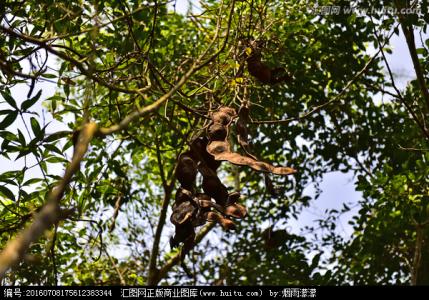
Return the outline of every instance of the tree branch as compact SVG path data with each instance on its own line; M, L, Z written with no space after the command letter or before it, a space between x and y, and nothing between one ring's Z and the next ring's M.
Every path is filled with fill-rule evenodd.
M413 30L412 25L408 26L405 23L404 17L402 14L398 14L399 20L400 21L402 30L406 39L407 44L413 64L414 68L421 92L426 104L426 105L429 110L429 93L424 76L422 68L420 64L416 48L414 34ZM395 4L398 9L402 8L398 1L395 1Z
M380 50L387 69L388 71L389 76L391 80L392 86L396 92L397 93L397 97L400 101L405 107L406 109L420 129L425 137L429 140L429 133L419 119L416 114L411 107L403 97L402 94L396 86L392 71L389 64L386 56L383 49L383 46L381 46L381 41L378 34L374 28L374 34L376 37L380 45Z
M421 225L417 223L416 228L416 238L414 256L412 268L411 273L411 285L415 286L417 283L418 279L418 275L421 263L421 249L423 241L423 229Z

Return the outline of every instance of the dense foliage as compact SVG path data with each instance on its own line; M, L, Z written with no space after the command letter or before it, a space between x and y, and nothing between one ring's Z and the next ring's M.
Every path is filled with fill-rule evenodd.
M429 71L429 40L416 50L415 42L426 32L429 15L427 1L278 1L248 0L201 1L198 8L183 15L175 12L175 2L121 1L5 0L0 3L0 151L2 167L0 177L0 248L8 249L22 229L43 223L40 234L32 236L28 249L18 238L19 256L14 262L5 250L0 256L0 267L6 269L2 282L6 284L232 284L429 284L429 131L426 126L429 109L427 82ZM178 260L178 249L170 249L169 240L175 230L169 218L177 184L174 174L179 155L188 149L192 139L204 133L211 112L222 105L238 108L249 102L250 120L248 124L251 151L264 161L295 168L299 172L288 176L265 174L223 162L219 172L221 180L240 193L249 215L238 223L235 231L223 231L219 225L206 227L184 262L193 274L193 279L186 276ZM341 215L350 211L345 194L343 209L327 211L315 227L305 227L299 235L286 230L288 222L318 198L318 193L311 198L303 192L309 184L318 185L324 174L334 171L353 173L357 190L362 192L358 213L352 218L353 234L349 237L340 236L335 229ZM399 90L385 58L391 52L390 41L393 35L405 36L416 74L403 90ZM284 66L294 80L266 85L249 74L245 57L251 40L264 41L261 53L263 62L271 67ZM41 90L48 85L56 85L56 93L48 98ZM50 203L57 205L53 214L45 214ZM232 146L239 152L234 133L230 134ZM392 9L415 8L403 14ZM326 7L341 9L327 14ZM85 154L78 169L79 153ZM372 9L371 13L362 13L362 9ZM89 124L97 124L94 133Z

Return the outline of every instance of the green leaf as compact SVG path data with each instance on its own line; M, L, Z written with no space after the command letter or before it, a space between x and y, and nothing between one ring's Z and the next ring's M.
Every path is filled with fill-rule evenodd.
M34 149L35 150L38 148L33 149L29 149L27 148L25 149L20 151L18 155L15 159L15 161L22 157L23 157L31 153L31 151L32 153Z
M13 133L8 131L0 131L0 137L4 139L4 140L13 141L18 141L18 139L16 135L16 134Z
M23 183L24 186L26 186L41 182L42 181L44 180L41 178L32 178Z
M1 90L0 92L5 100L6 100L6 102L14 108L17 109L17 106L15 101L11 95L10 96L10 92L7 88L6 90Z
M8 127L9 126L16 120L18 113L17 111L11 111L0 123L0 130L2 130Z
M67 161L67 160L61 157L51 157L45 160L45 161L49 163L66 163Z
M27 145L26 144L26 140L25 137L21 131L22 130L18 129L18 137L19 143L23 146Z
M61 150L59 149L54 145L50 144L44 144L43 146L47 149L52 152L54 152L58 154L63 155L63 152L59 151Z
M39 91L35 96L30 99L27 100L22 103L21 108L22 111L25 111L35 104L39 99L42 93L42 90L39 90Z
M41 76L45 78L52 79L57 78L57 76L53 74L44 73L46 74L41 74Z
M6 197L14 201L15 201L15 197L11 190L10 191L7 187L3 186L0 186L0 193L4 195Z
M31 125L33 132L34 133L36 137L38 137L42 135L43 135L43 133L39 124L39 123L36 118L32 117L30 121L31 121Z
M66 131L60 131L55 133L54 133L48 136L45 140L45 142L52 142L60 139L63 138L71 136L72 132Z
M12 112L16 112L13 110L8 109L6 110L0 110L0 115L4 115L8 114Z

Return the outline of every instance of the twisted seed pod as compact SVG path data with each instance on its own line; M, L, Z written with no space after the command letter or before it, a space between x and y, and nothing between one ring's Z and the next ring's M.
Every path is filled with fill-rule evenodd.
M210 212L208 213L207 214L207 220L211 222L216 222L220 224L223 228L225 230L235 229L235 225L233 221L229 219L225 218L218 214L214 212Z
M179 158L178 167L177 165L176 172L176 177L180 183L183 188L190 190L192 190L196 179L197 171L197 166L195 162L189 153L183 153Z
M227 135L227 129L224 125L217 123L213 123L207 130L207 134L210 140L213 141L222 141L226 139Z
M222 183L214 171L206 166L202 165L199 165L199 170L203 177L202 186L204 193L211 197L211 198L215 199L216 203L224 207L228 199L228 191L225 185L222 184Z
M215 160L213 155L209 154L206 149L208 143L208 139L205 137L201 137L196 139L191 143L191 150L193 157L195 157L199 160L204 162L204 164L214 171L216 171L219 167L221 163L221 161L217 161Z

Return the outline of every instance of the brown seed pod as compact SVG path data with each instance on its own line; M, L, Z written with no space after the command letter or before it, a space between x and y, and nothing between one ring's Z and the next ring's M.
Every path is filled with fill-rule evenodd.
M195 227L203 225L206 223L206 215L211 209L212 205L209 205L205 203L208 202L213 203L211 200L210 196L207 195L203 193L197 193L195 196L194 201L199 204L198 205L198 212L194 220L193 219L193 224Z
M227 128L223 125L218 123L214 123L208 128L207 133L211 141L222 141L226 139L227 135Z
M248 131L246 125L246 123L241 119L240 118L236 124L237 138L239 144L244 148L248 147L249 146L248 139Z
M223 228L225 230L235 229L235 225L233 221L229 219L225 218L218 214L214 212L210 212L208 213L207 214L207 221L212 222L216 222L220 224Z
M240 197L241 196L239 192L233 192L228 195L227 207L229 205L235 204L234 203L238 202L238 201Z
M213 113L211 117L214 124L220 124L226 126L230 123L232 119L231 116L226 113L220 112L215 112L217 113Z
M211 118L214 124L215 123L220 124L226 126L227 126L231 123L232 119L236 117L238 115L237 114L234 108L224 106L219 108L219 110L211 114Z
M247 58L248 70L250 74L258 79L261 83L266 84L274 84L287 81L292 81L292 77L289 75L285 69L281 67L272 69L265 64L261 62L261 54L259 50L255 50L253 54Z
M191 223L187 222L181 225L176 225L176 231L174 236L170 238L170 246L172 249L178 246L182 242L189 241L189 240L193 241L195 236L195 232L194 227Z
M236 116L237 114L234 108L229 107L225 106L224 106L220 108L219 109L219 113L224 113L228 115L232 118Z
M178 204L189 201L188 202L192 201L192 192L183 188L179 188L176 193L175 200L175 204Z
M237 218L244 218L247 214L247 210L243 205L236 203L231 205L230 205L225 208L225 215Z
M213 155L216 160L228 161L233 164L240 165L248 166L257 171L266 172L275 174L280 175L287 175L292 174L297 172L293 168L287 167L275 167L267 163L259 161L249 157L240 155L241 154L231 152L228 142L215 141L207 145L207 152Z
M179 161L178 165L176 169L176 176L182 187L188 190L192 190L196 179L197 171L197 166L195 162L189 154L190 153L184 153L179 157Z
M198 168L203 177L202 187L205 194L206 194L212 198L215 199L216 203L224 207L228 198L228 191L225 185L222 184L215 171L214 171L206 166L199 164Z
M195 218L197 212L197 208L194 204L193 202L188 201L178 204L175 203L173 206L173 212L170 218L171 222L176 225L181 225L187 222L191 222L193 218Z
M199 200L199 204L202 209L214 208L218 211L223 214L225 214L225 208L220 205L216 203L211 201L212 200Z
M200 137L196 139L191 143L191 149L192 155L193 157L197 157L199 161L203 161L209 168L215 171L217 170L221 163L221 162L215 160L213 155L209 154L206 149L208 143L208 139L205 137Z
M214 142L210 142L207 146L206 149L208 153L214 156L214 159L219 160L221 160L217 158L220 157L222 154L229 153L231 152L229 143L226 141L212 141Z
M215 200L217 204L223 206L225 205L228 198L228 191L225 185L223 185L217 176L203 176L203 178L202 187L204 192Z

